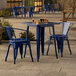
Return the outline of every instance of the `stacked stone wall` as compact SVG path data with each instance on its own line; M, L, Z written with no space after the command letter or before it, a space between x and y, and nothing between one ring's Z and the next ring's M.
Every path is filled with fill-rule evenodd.
M6 8L7 4L7 0L0 0L0 9L2 9Z

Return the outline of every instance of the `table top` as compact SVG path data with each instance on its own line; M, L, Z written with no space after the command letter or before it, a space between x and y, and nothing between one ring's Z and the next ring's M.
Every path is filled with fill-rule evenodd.
M56 24L61 24L57 22L54 22L42 23L37 24L32 22L24 22L21 24L26 24L28 26L32 26L37 27L35 26L45 27L54 26Z

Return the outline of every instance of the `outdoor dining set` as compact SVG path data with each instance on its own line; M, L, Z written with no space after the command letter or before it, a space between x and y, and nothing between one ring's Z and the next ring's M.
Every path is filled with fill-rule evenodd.
M12 12L12 16L17 18L17 16L21 14L22 19L23 18L23 14L25 18L27 13L29 18L33 16L34 8L35 7L26 6L28 7L19 6L17 7L11 7Z
M53 4L47 5L46 3L43 7L45 8L39 8L39 11L36 12L34 11L35 9L34 5L33 7L29 6L23 6L11 7L12 12L12 16L17 18L18 15L21 15L22 19L24 14L24 19L26 16L27 13L29 18L31 18L33 15L33 13L39 13L40 11L40 10L44 12L45 14L48 10L48 12L52 11L54 14L55 11L59 11L59 8L54 8Z
M43 56L44 54L44 49L45 51L44 47L44 43L45 31L45 27L49 27L48 31L49 29L49 41L47 51L46 55L47 54L48 55L49 50L50 46L50 42L53 38L54 41L55 53L57 60L58 58L58 54L56 53L61 52L61 57L63 57L63 52L64 40L68 41L67 42L70 54L72 54L72 52L70 46L69 40L68 37L68 33L70 28L73 24L69 22L49 22L45 23L41 22L43 23L39 23L33 22L35 23L31 22L25 22L21 23L25 25L26 23L27 25L27 29L25 30L26 29L15 28L4 26L6 27L4 27L8 35L10 40L9 41L8 49L6 54L5 61L7 61L7 58L9 53L10 45L14 46L13 47L13 51L14 65L16 62L17 55L18 51L18 47L20 50L20 54L22 59L23 57L23 46L25 43L24 59L26 55L27 50L26 52L27 46L28 45L30 51L30 55L33 63L33 61L34 61L31 49L32 48L30 42L29 38L28 40L28 34L30 26L31 27L36 28L36 32L37 46L37 60L39 63L40 55L40 40L41 42L41 51ZM24 31L26 32L26 38L16 38L15 32L14 29ZM55 34L55 25L60 25L58 24L62 24L62 34ZM13 36L14 36L12 39L11 31L13 32ZM53 31L53 34L50 32ZM56 46L56 42L57 40L57 44ZM52 29L53 30L50 29L51 27ZM58 47L58 52L57 50Z

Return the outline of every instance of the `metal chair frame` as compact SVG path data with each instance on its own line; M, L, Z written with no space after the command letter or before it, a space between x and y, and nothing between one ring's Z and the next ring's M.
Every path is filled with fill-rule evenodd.
M67 41L70 54L72 54L70 46L68 37L68 33L70 28L73 24L69 22L62 22L62 34L56 34L55 36L57 41L58 51L58 53L60 49L61 53L61 57L63 57L63 50L64 40L66 40ZM49 26L49 34L50 34L48 47L47 54L48 55L50 44L51 39L53 39L53 35L51 35L51 31Z
M23 57L22 58L23 53L23 44L25 44L25 52L24 56L25 57L27 45L28 45L30 51L30 55L33 62L33 58L31 49L30 40L28 38L28 33L29 27L27 27L27 30L16 28L8 27L6 26L4 27L8 35L9 39L9 41L7 53L5 59L5 61L7 61L8 53L9 55L9 51L11 44L13 47L13 51L14 63L14 65L17 57L18 49L19 48L20 50L21 60ZM24 31L26 31L26 38L16 38L16 36L14 30L14 29ZM11 30L13 33L14 38L12 38L12 35Z

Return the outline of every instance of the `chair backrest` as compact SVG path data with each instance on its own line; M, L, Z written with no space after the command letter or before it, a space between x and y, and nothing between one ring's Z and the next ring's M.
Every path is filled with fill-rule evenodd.
M4 27L7 33L10 40L12 40L12 36L14 36L15 39L16 37L15 33L13 29L13 28L5 26Z
M48 10L48 5L46 3L44 6L44 9Z
M70 27L72 24L73 23L67 22L63 22L62 25L62 33L63 35L67 35Z
M33 12L34 10L34 8L32 7L30 7L30 11Z
M28 40L28 36L29 28L27 25L27 30L16 28L15 28L4 26L5 29L7 33L10 40L14 39L15 37L16 39L16 36L14 30L14 29L24 31L26 32L26 40ZM12 37L13 36L13 39Z
M69 30L69 29L73 24L69 22L61 22L62 24L62 33L63 35L67 35ZM51 36L51 28L49 26L49 33Z

